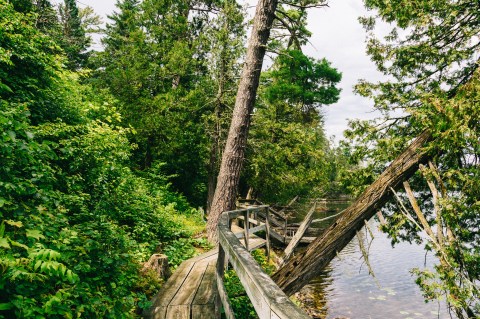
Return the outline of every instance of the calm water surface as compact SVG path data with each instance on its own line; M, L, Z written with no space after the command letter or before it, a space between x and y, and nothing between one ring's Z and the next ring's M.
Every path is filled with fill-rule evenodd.
M406 243L397 244L393 249L389 240L385 234L378 230L378 223L372 219L368 224L373 234L373 240L369 231L363 230L360 236L364 243L365 248L369 246L368 256L374 276L370 275L368 267L365 263L359 244L358 238L354 238L339 254L330 264L323 274L310 283L306 288L313 296L315 306L326 319L341 318L370 319L382 319L389 318L396 319L451 318L446 305L444 301L431 301L426 304L419 288L415 282L415 277L409 272L413 268L431 268L436 261L435 257L430 253L426 254L422 246ZM315 218L326 217L325 212ZM318 223L312 227L320 227ZM324 223L322 227L329 226ZM338 206L337 210L344 207ZM332 219L327 223L333 223Z

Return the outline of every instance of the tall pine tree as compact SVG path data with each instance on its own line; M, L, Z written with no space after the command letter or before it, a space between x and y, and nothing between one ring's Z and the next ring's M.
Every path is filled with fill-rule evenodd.
M60 22L63 30L63 36L60 43L68 58L67 67L71 70L76 70L84 67L88 57L87 51L90 41L86 35L81 22L77 5L75 0L64 0L64 4L59 7Z

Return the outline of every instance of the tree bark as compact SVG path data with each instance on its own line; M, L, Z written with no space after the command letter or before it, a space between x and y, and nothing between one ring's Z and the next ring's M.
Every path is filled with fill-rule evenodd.
M233 209L234 207L245 150L250 122L250 116L255 102L258 85L267 43L274 18L278 0L259 0L256 9L253 25L253 29L248 44L246 61L243 68L238 90L230 128L223 156L211 209L209 215L207 226L208 237L211 242L217 242L217 225L220 214L225 211Z
M395 189L405 180L411 177L417 170L419 165L428 161L428 156L422 148L431 139L431 135L428 131L424 131L396 158L374 183L369 186L351 206L347 208L338 220L308 246L306 252L293 258L277 271L272 277L279 286L288 296L298 291L312 279L320 274L323 268L353 239L356 234L364 225L364 221L370 219L386 202L391 195L390 187Z
M208 169L207 206L207 215L210 212L212 204L216 186L216 179L218 172L218 164L220 156L219 152L221 148L221 143L220 139L221 133L221 115L223 107L222 103L217 99L217 104L215 108L215 124L214 133L212 138L212 142L210 150L210 156ZM222 85L219 86L219 91L223 90L222 89Z

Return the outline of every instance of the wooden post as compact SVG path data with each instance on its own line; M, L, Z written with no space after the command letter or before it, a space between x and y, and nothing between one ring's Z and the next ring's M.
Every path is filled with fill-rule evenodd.
M246 250L249 251L249 210L247 209L244 214L244 237Z
M284 244L286 244L287 238L287 229L288 223L287 225L287 220L285 217L284 224Z
M217 262L216 266L216 270L219 277L223 280L225 271L226 257L225 251L221 245L219 245Z
M292 206L295 201L298 201L296 200L300 197L298 195L296 196L283 208L278 212L280 213L284 213L286 210L287 209L291 206Z
M219 244L217 261L216 268L216 275L218 292L219 294L216 302L216 306L218 310L223 306L226 318L229 319L235 319L225 288L223 281L225 272L225 268L228 263L228 258L223 247ZM216 311L219 316L215 319L220 319L221 317L220 315L221 311Z
M222 306L223 302L222 303L222 298L225 298L222 293L224 290L224 283L223 283L225 271L225 267L226 259L225 261L226 254L225 256L225 251L222 246L218 243L218 254L216 266L216 274L218 293L219 291L219 296L216 301L216 309L220 310ZM219 315L222 311L218 311Z
M230 218L230 214L226 215L228 216L228 228L231 232L233 221L235 220L232 218ZM229 256L227 255L225 251L224 251L226 263L224 268L226 269L224 270L228 270L229 268L229 264L228 259L229 261ZM238 225L238 221L237 219L237 223Z
M270 237L270 224L269 215L269 211L268 207L265 208L266 214L265 220L266 232L266 247L267 261L271 260L270 259L270 250L271 246Z

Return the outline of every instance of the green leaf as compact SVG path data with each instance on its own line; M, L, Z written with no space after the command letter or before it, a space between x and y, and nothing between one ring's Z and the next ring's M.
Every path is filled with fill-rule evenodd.
M13 246L14 246L26 249L27 250L28 250L28 246L25 245L16 241L10 240L10 242L12 245Z
M5 249L10 249L10 245L7 238L0 238L0 247L7 248Z
M13 308L14 307L12 303L0 303L0 311L9 310Z
M34 267L35 272L42 264L43 262L42 260L38 260L35 264Z
M21 221L5 220L5 223L10 224L8 225L14 226L19 228L23 227L23 223Z
M0 92L2 91L8 93L13 93L13 92L10 87L0 82Z
M16 133L13 131L9 130L7 133L12 141L15 142L16 140Z
M41 238L45 238L41 233L39 230L31 230L27 229L26 232L26 236L32 238L34 238L38 240Z

